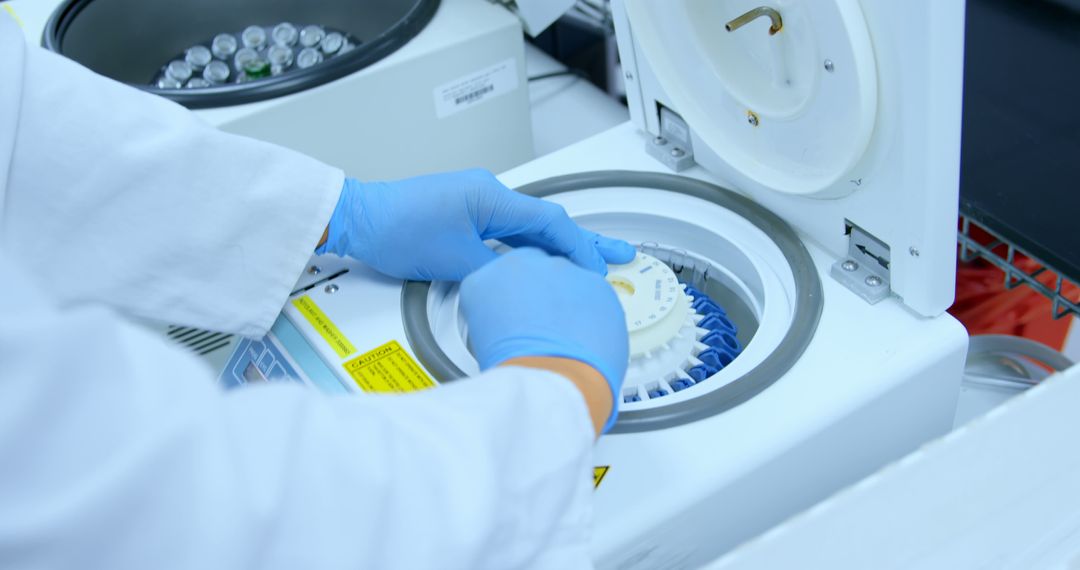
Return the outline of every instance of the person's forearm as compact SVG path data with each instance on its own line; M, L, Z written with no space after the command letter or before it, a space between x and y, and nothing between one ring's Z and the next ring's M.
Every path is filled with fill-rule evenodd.
M540 356L512 358L502 363L501 366L516 366L546 370L562 375L573 383L582 394L591 417L595 431L598 436L610 415L614 404L611 389L601 373L591 366L580 361L568 358Z

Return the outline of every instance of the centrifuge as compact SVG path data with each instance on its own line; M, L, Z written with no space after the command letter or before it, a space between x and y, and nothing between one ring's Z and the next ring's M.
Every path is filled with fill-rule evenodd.
M944 312L953 298L964 9L962 0L855 0L751 2L614 0L613 8L632 122L505 173L500 179L522 192L560 203L584 227L630 241L640 250L633 264L611 267L608 278L626 309L632 352L617 425L596 445L594 559L601 568L685 568L711 560L951 429L968 337L962 327ZM354 261L315 256L269 336L241 343L221 378L229 386L261 381L299 381L337 392L409 391L454 381L477 371L454 283L403 282L381 276Z
M5 4L23 26L27 39L72 59L97 72L191 107L207 122L228 131L269 141L304 152L362 179L392 179L445 170L482 167L498 172L534 158L521 26L517 17L502 7L476 0L335 0L146 2L139 0L15 0ZM251 55L257 68L245 70L241 57Z

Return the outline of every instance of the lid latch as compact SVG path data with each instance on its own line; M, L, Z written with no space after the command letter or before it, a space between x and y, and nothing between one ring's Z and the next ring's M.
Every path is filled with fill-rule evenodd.
M890 270L890 249L888 245L871 234L846 219L846 229L849 240L847 256L836 262L831 268L831 276L843 285L871 304L875 304L891 294Z
M660 127L660 134L652 139L646 142L646 151L653 157L675 172L681 172L694 164L690 132L688 125L677 113L661 105L659 109Z

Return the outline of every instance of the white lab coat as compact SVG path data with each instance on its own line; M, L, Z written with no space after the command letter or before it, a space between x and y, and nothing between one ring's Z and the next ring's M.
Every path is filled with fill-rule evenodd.
M569 568L589 566L587 545L591 516L591 426L582 397L568 381L552 373L510 368L413 396L328 397L293 385L278 384L223 392L202 362L124 318L129 315L258 337L268 330L322 231L344 179L340 171L278 147L217 132L175 104L99 77L61 57L26 45L16 25L0 10L0 529L0 568Z

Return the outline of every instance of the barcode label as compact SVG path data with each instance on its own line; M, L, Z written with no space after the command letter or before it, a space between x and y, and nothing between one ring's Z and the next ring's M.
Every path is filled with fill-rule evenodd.
M444 118L501 95L518 89L519 83L516 59L511 58L488 68L468 75L438 87L434 91L436 113L439 118Z
M494 91L494 85L487 85L479 90L457 98L455 100L455 104L461 105L459 104L470 102L481 97L485 94Z

